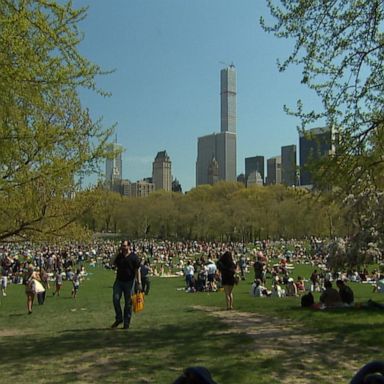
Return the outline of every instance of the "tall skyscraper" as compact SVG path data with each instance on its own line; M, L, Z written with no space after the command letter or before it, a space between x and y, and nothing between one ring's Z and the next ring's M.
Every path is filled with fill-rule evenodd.
M305 186L313 186L313 177L311 173L308 169L308 165L321 158L335 153L335 132L334 128L327 127L323 128L314 128L300 134L299 142L300 148L300 185Z
M196 164L196 185L211 184L217 179L208 173L213 171L211 162L213 157L217 161L218 169L218 180L232 181L236 181L237 170L236 157L236 72L233 64L227 68L221 70L221 132L208 135L198 138L198 152Z
M296 145L281 146L281 173L282 183L288 186L293 186L297 184L296 175L297 168L296 151Z
M245 158L245 178L246 182L247 182L249 175L253 172L258 172L262 179L264 184L265 177L264 166L264 156L253 156L255 157L251 157Z
M266 184L271 185L276 184L280 184L281 182L281 158L280 156L277 156L267 159L267 177Z
M116 143L112 143L107 146L108 151L113 152L119 152L114 157L110 159L106 159L106 175L105 173L106 180L106 184L108 188L117 192L120 192L122 176L122 155L123 147Z
M236 73L235 68L232 63L230 66L226 68L221 70L221 132L227 132L236 133Z
M219 165L219 180L233 181L237 181L236 142L236 122L237 118L236 113L236 97L237 91L235 66L232 63L230 66L221 70L220 92L221 96L221 133L217 135L217 146L216 159Z
M172 184L171 165L171 161L165 150L157 153L156 157L153 163L152 179L156 190L162 189L166 191L172 191Z

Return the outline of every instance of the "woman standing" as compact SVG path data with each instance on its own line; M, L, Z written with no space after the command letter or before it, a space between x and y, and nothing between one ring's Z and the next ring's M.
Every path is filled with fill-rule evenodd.
M235 284L235 280L236 266L235 262L233 260L231 252L227 251L220 257L218 261L217 266L221 274L222 285L224 290L226 300L227 310L233 310L233 288Z
M59 269L56 271L55 278L55 292L53 292L53 296L55 296L57 293L57 296L60 296L60 292L63 284L63 278L62 274L61 269Z
M31 314L35 295L34 280L36 277L36 273L32 264L31 263L28 267L27 271L24 276L23 281L25 285L25 291L27 298L27 306L28 314Z

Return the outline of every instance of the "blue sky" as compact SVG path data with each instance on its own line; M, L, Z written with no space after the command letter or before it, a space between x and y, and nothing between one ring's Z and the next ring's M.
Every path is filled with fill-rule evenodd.
M195 165L197 154L197 137L220 131L220 69L233 62L237 71L237 174L244 172L244 158L263 154L266 159L280 154L281 145L298 144L297 119L286 115L282 108L284 104L294 107L300 97L308 108L320 105L316 97L301 84L300 68L290 68L285 72L279 74L276 64L277 58L286 58L292 47L292 42L278 39L262 30L259 24L259 16L270 17L264 0L117 0L74 0L74 7L89 6L87 18L78 25L85 36L79 48L82 54L107 70L114 69L114 73L97 79L98 85L113 95L107 99L89 92L82 92L83 103L88 107L95 118L102 117L105 127L117 122L117 141L126 148L123 158L123 177L135 181L151 175L153 161L158 151L166 150L172 161L172 173L180 182L185 192L195 186Z

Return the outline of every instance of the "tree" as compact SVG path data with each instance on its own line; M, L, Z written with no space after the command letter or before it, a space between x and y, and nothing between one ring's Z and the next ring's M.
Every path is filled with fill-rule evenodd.
M108 190L101 186L93 190L93 204L91 208L87 213L92 215L92 218L88 217L88 225L90 225L89 219L94 222L94 231L98 230L102 232L116 232L118 226L122 221L119 215L123 206L123 201L122 196L118 193ZM83 218L86 219L87 215ZM84 219L83 222L87 223Z
M292 53L283 61L278 63L279 70L284 71L290 64L302 65L302 82L315 92L322 102L323 110L304 112L303 102L299 99L296 111L285 109L301 119L301 128L303 129L312 124L321 122L341 130L338 139L338 155L328 161L328 166L321 175L323 177L332 170L330 177L338 179L337 175L348 176L350 167L355 167L360 155L370 149L370 141L384 121L384 83L382 79L384 54L384 36L383 32L384 4L381 0L355 0L351 1L337 0L328 1L316 0L312 1L302 0L291 1L283 0L277 1L267 0L271 14L277 21L274 25L268 26L263 18L261 24L265 31L273 33L279 38L293 39L295 43ZM377 162L364 164L364 170L383 164L384 158ZM351 184L356 178L347 177Z
M317 94L322 102L322 110L305 112L303 102L299 100L295 111L285 107L286 111L300 118L302 131L311 124L320 122L330 127L335 127L338 132L336 140L337 150L334 156L323 159L316 164L318 170L317 183L332 184L336 193L334 197L340 202L349 201L345 206L346 217L357 223L353 229L355 253L364 253L368 246L367 241L373 241L372 232L380 234L375 238L383 244L382 219L379 201L382 188L384 159L382 150L384 142L383 130L384 118L384 84L383 80L384 40L384 2L380 0L294 0L267 0L268 7L276 23L269 26L263 18L261 24L265 31L270 32L279 38L292 39L295 43L292 53L283 61L278 63L279 70L284 71L288 66L293 64L302 66L302 82ZM357 215L370 216L370 220L355 220ZM363 195L366 202L361 205Z
M108 155L105 146L113 128L103 130L100 121L92 121L89 112L81 104L78 92L80 86L107 95L101 90L97 89L94 77L106 73L80 55L77 48L82 36L78 29L78 24L85 16L85 9L73 9L71 2L61 2L38 0L0 0L0 101L0 242L13 238L22 239L44 238L48 236L63 236L65 232L78 233L74 228L78 219L92 204L92 193L77 193L76 178L86 175L98 169L98 161Z
M213 202L212 195L212 191L213 187L210 185L201 185L191 190L184 198L184 203L181 207L182 211L180 215L182 219L185 229L186 229L185 238L194 239L202 239L207 240L208 238L212 239L217 233L217 225L221 224L221 214L216 226L210 224L218 218L217 211L217 202Z
M384 5L381 0L354 0L350 1L338 0L298 0L294 1L280 0L278 6L274 0L266 0L272 16L278 21L273 26L267 26L265 20L261 19L261 24L266 31L274 33L278 38L293 38L295 44L292 54L282 62L277 63L281 72L291 64L303 65L302 82L317 93L323 103L324 110L304 113L301 101L298 105L297 115L302 119L303 127L324 118L329 126L341 127L348 132L351 143L359 144L365 141L369 133L377 128L383 120L384 85L382 80L384 51L384 37L383 33Z

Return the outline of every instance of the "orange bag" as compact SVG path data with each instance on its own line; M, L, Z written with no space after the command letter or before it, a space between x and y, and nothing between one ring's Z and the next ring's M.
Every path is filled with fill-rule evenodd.
M142 311L144 308L144 293L142 292L138 292L132 295L133 311L136 313Z

